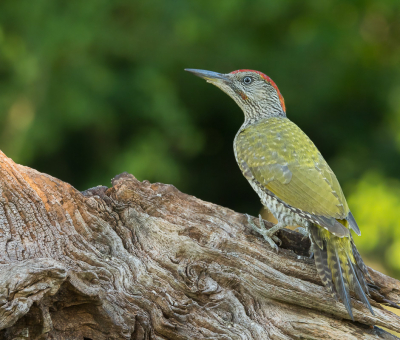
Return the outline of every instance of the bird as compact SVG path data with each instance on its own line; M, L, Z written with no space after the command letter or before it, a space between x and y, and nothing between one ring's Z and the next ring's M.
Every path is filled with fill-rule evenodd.
M294 123L287 118L284 99L274 81L262 72L248 69L241 69L226 74L196 69L185 69L219 88L233 99L244 113L244 122L234 138L234 155L241 171L259 197L262 203L274 216L279 223L267 231L260 214L259 228L247 214L249 224L277 251L280 241L275 234L279 230L288 226L295 226L311 239L311 246L317 271L324 285L333 298L341 300L350 317L354 322L350 293L355 294L374 316L374 312L368 300L369 293L367 278L372 282L368 269L358 251L351 234L350 229L360 236L361 232L350 210L340 185L334 173L310 138Z

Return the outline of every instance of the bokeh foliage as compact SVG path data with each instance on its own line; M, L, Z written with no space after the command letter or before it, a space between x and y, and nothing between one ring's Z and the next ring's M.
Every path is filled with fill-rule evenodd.
M108 184L113 176L124 171L132 172L138 179L171 183L183 191L242 212L257 214L260 208L259 200L239 171L232 152L232 140L244 118L234 102L219 90L183 71L185 67L227 72L240 68L259 69L274 78L285 98L288 114L315 142L339 178L363 233L356 241L363 255L384 267L390 274L400 276L400 4L397 0L251 0L184 0L108 1L104 0L66 1L42 0L0 1L0 148L14 160L68 181L80 190L100 184Z

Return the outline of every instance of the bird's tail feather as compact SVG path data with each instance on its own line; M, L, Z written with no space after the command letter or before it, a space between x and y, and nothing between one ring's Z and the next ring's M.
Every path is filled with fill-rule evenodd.
M333 282L335 286L337 292L339 296L346 308L351 318L353 318L350 300L349 286L348 281L346 275L347 269L346 267L347 263L344 263L342 256L339 256L338 247L333 243L335 242L327 242L328 261L328 265L332 273Z
M354 291L361 301L369 308L370 312L374 315L374 313L369 302L365 293L364 288L360 282L356 273L355 268L349 256L348 257L348 261L350 272L350 279L349 281L351 285L351 290ZM365 285L365 281L363 277L362 276L362 282L363 280Z
M351 318L353 319L351 305L350 290L369 308L372 314L374 314L367 297L368 293L368 287L366 283L365 276L369 276L367 267L366 267L351 238L346 237L340 238L333 235L326 230L316 225L312 225L309 229L313 247L314 255L317 271L323 283L331 294L337 298L337 295L344 304Z
M363 261L360 254L359 253L351 236L350 235L350 239L352 248L352 252L354 257L357 264L357 268L360 273L360 274L363 279L363 283L366 289L364 290L367 294L368 293L368 289L365 280L365 276L368 277L371 282L373 282L373 281L366 266Z

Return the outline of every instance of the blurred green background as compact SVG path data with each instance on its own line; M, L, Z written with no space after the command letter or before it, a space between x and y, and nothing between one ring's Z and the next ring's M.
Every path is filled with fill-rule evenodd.
M269 75L278 85L286 101L288 116L310 136L328 161L339 179L363 234L355 240L363 255L372 266L400 278L400 2L396 0L303 0L251 0L177 0L171 1L87 0L83 1L22 0L0 2L0 148L16 162L38 169L68 182L80 190L101 184L110 185L110 178L124 171L134 174L138 179L171 183L182 191L241 212L257 215L262 205L236 165L232 149L233 137L243 121L243 115L233 101L218 89L186 72L183 68L201 68L225 73L241 68L257 69Z

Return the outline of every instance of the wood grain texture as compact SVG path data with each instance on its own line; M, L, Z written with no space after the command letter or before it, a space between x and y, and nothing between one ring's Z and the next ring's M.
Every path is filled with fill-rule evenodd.
M400 282L371 269L374 286L371 301L375 317L357 300L352 300L355 322L351 322L342 303L334 300L323 287L312 260L308 258L309 240L291 230L282 230L279 235L284 242L278 255L248 226L245 216L228 209L182 193L172 186L158 183L140 182L131 175L122 174L113 179L111 189L103 186L80 192L60 180L15 163L0 151L0 339L187 339L397 339L378 327L400 332L400 318L381 307L380 303L393 305L400 302Z

